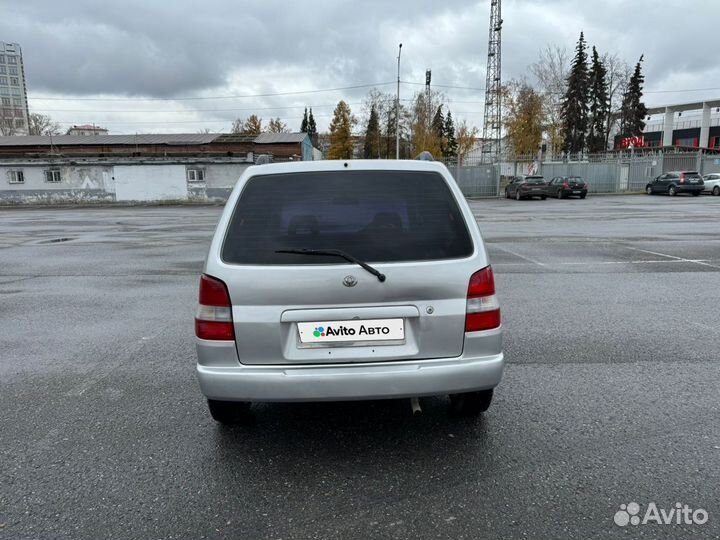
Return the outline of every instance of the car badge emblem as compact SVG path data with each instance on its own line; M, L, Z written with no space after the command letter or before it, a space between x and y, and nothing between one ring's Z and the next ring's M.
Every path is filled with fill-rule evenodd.
M343 284L347 287L353 287L357 284L357 280L354 276L350 275L347 275L343 280Z

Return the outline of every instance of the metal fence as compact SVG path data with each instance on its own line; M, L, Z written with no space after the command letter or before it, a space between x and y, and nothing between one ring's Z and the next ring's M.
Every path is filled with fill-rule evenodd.
M702 152L642 152L609 153L601 155L583 156L576 160L540 161L532 156L504 157L499 163L485 164L460 165L453 163L446 164L466 197L497 197L502 194L505 186L512 176L527 174L539 174L549 180L557 176L581 176L589 183L591 193L623 193L644 192L646 184L659 175L669 171L686 170L695 170L703 174L720 171L720 154L706 154Z

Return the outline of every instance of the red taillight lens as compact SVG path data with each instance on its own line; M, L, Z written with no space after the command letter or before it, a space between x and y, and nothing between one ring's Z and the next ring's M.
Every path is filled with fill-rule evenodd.
M569 184L567 183L563 183L562 186L564 189L568 189L569 188Z
M199 304L195 320L195 330L197 338L209 340L234 340L234 330L233 326L231 304L226 285L221 280L202 274L200 282Z
M501 325L501 314L498 300L495 294L495 289L494 278L492 268L489 266L471 275L467 296L465 331L470 332L486 330L497 328Z

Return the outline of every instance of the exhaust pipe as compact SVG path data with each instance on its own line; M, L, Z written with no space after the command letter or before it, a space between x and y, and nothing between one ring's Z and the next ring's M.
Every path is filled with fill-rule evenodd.
M415 397L413 397L410 401L413 416L418 416L422 414L422 410L420 405L419 398Z

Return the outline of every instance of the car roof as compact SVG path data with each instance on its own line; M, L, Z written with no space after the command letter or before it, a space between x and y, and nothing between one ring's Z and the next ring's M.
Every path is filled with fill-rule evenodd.
M287 174L285 173L353 170L411 171L418 171L447 173L448 171L445 165L436 161L414 160L363 160L350 159L346 160L332 160L302 161L257 165L249 167L246 172L252 175Z

